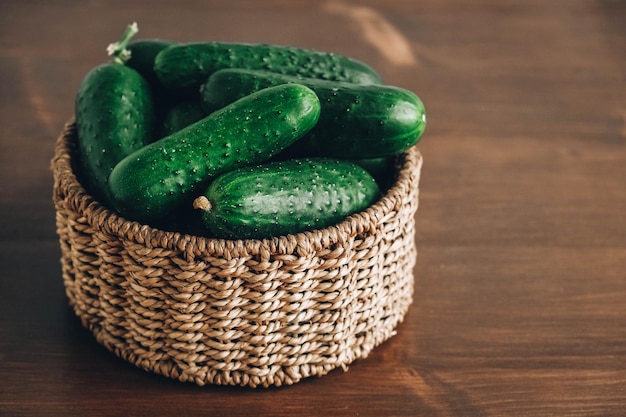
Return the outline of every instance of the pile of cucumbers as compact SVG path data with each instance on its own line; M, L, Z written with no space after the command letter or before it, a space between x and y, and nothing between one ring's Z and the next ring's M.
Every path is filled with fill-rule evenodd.
M137 24L128 25L120 41L108 46L110 60L90 70L81 82L76 96L75 111L78 147L78 169L80 180L91 195L127 219L172 229L228 239L266 238L326 227L370 206L379 199L396 157L418 143L426 125L424 105L417 95L404 89L383 84L379 74L368 65L345 56L308 49L276 45L216 42L182 43L157 39L131 40L137 31Z

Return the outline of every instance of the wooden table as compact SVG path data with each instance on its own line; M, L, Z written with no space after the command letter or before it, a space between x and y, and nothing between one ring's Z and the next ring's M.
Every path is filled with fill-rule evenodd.
M1 110L0 189L0 415L7 416L266 416L626 416L626 3L617 0L439 1L362 0L351 2L280 1L254 2L244 0L167 2L4 1L0 6L0 106ZM395 337L375 349L368 358L354 362L346 373L340 370L287 387L264 389L189 385L144 372L108 353L79 323L68 306L61 279L49 165L56 137L73 111L73 99L79 81L89 69L105 60L105 48L133 19L139 22L140 37L159 37L182 41L213 40L291 44L350 55L377 68L387 83L414 90L426 103L430 125L419 146L424 158L416 237L419 251L415 273L415 301Z

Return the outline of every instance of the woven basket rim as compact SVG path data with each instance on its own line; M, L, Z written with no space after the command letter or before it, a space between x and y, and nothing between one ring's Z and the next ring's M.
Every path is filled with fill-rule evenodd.
M148 247L179 250L193 257L204 256L208 253L225 258L269 254L288 254L296 252L302 256L313 253L323 248L342 243L353 236L376 231L376 226L391 213L398 210L403 197L417 176L419 180L423 159L418 147L414 146L400 156L396 179L379 200L365 210L347 217L339 223L325 228L263 239L227 239L192 235L176 231L169 231L128 219L106 207L88 193L79 181L73 170L72 159L73 149L76 145L76 132L75 117L71 117L65 124L56 142L54 156L51 162L51 169L55 178L53 200L57 203L62 200L70 203L77 214L84 217L95 230L110 234L116 235L121 239L134 242Z

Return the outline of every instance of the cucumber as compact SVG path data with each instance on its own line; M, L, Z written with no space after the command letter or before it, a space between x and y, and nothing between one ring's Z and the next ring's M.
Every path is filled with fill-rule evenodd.
M118 163L111 173L109 184L116 210L129 219L147 222L163 217L185 202L188 196L207 185L214 176L240 166L259 163L271 157L305 134L318 120L320 108L319 101L315 93L305 86L292 84L272 87L247 96L217 111L195 123L164 138L148 145L128 156Z
M168 47L177 44L173 41L161 39L140 39L129 43L127 48L130 53L130 57L126 62L127 66L135 70L145 78L151 86L160 85L160 82L157 77L154 68L155 59L159 52Z
M250 93L267 87L288 83L305 85L313 90L319 97L321 104L321 112L319 122L303 141L295 146L303 156L323 156L355 159L378 158L402 153L417 143L425 130L426 124L425 108L419 97L410 91L397 87L385 85L361 85L291 76L264 71L240 69L224 69L214 73L201 88L201 99L206 111L212 111Z
M136 25L130 25L126 30L120 42L110 45L109 52L114 58L110 61L94 68L88 72L81 82L75 97L75 115L81 179L86 189L97 199L110 206L111 202L108 190L108 178L115 165L126 156L150 142L153 134L153 106L150 89L144 78L134 70L123 64L127 56L126 45L128 41L136 32Z
M374 179L361 167L349 161L324 158L301 158L240 168L217 177L208 187L205 193L194 200L193 204L195 208L202 210L202 219L207 228L214 236L231 239L261 239L326 227L338 223L350 215L365 209L380 198L380 191Z
M213 72L225 68L233 68L262 69L280 73L364 84L377 84L381 82L380 75L371 67L360 61L341 55L309 49L278 45L237 43L209 42L211 43L191 43L175 45L165 49L158 54L155 61L155 71L158 77L165 86L174 91L190 91L196 94L199 88Z

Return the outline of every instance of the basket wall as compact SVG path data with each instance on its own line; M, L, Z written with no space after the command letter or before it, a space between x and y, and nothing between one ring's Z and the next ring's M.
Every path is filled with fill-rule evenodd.
M418 202L418 185L422 159L416 147L403 154L396 183L375 205L335 226L320 230L266 240L233 241L205 238L164 231L124 219L101 205L87 194L74 175L72 160L75 148L75 126L70 120L58 139L52 164L57 227L61 249L61 269L68 299L75 313L101 344L120 357L146 370L182 381L204 384L240 385L253 387L291 384L310 376L321 376L338 367L346 368L354 360L367 357L372 349L392 336L413 301L413 269L416 259L414 217Z

